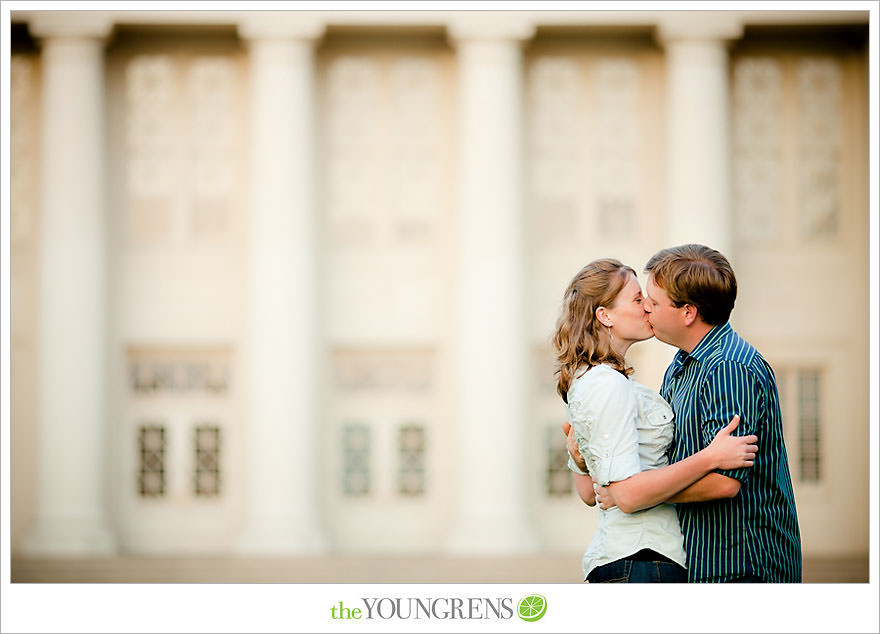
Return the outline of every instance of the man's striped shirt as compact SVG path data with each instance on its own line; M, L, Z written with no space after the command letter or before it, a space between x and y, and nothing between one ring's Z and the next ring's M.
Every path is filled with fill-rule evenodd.
M741 489L734 498L676 505L681 523L691 582L720 582L751 574L768 582L801 582L801 545L792 485L783 437L782 420L775 377L770 365L726 323L712 329L689 354L680 349L665 374L661 394L671 405L675 414L675 439L671 449L670 463L682 460L707 446L718 432L738 413L742 419L734 435L757 434L759 448L753 467L718 472L741 481Z

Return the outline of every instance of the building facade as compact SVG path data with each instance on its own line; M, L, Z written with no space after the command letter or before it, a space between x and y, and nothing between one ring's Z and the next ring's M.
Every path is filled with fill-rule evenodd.
M868 555L869 327L868 12L71 12L13 11L10 74L12 548L18 554L96 556L109 554L512 553L583 550L598 519L572 492L560 425L566 415L555 392L550 341L564 286L583 264L597 257L616 257L640 271L652 252L672 244L703 241L730 256L740 284L733 326L763 353L778 375L805 555ZM654 340L632 348L636 379L656 389L674 350Z

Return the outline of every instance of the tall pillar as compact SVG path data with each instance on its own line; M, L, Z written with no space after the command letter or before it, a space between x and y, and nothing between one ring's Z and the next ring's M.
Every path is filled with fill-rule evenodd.
M238 549L243 553L268 555L321 551L324 547L317 502L318 373L316 367L318 344L315 191L315 104L314 45L324 28L302 14L262 12L250 17L238 30L249 46L251 87L250 122L250 207L248 215L245 356L247 400L245 421L246 477L244 532Z
M25 543L25 552L37 556L89 556L113 553L116 543L109 530L105 489L107 481L106 352L107 339L106 236L104 129L104 43L112 25L99 14L53 13L35 18L30 24L31 32L42 41L42 87L41 208L39 257L37 363L38 476L35 524Z
M743 27L726 14L710 12L673 12L659 27L659 38L666 50L667 76L667 244L674 245L689 242L703 243L729 255L732 244L732 178L727 41L741 37Z
M526 404L528 357L526 324L524 247L522 42L533 35L535 29L515 15L491 14L486 21L480 13L463 16L449 28L459 59L459 191L457 242L455 359L457 446L458 462L454 466L458 478L448 550L459 553L517 553L535 548L536 541L528 515L525 461Z

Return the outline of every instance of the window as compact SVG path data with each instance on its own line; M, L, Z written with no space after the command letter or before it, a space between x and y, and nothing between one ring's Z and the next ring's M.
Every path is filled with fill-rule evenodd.
M364 497L369 495L371 491L370 452L371 439L369 426L365 424L348 424L343 427L343 493L349 497Z
M798 60L797 69L797 93L800 107L798 122L799 131L798 194L801 233L806 238L835 236L839 223L840 147L842 132L841 128L842 74L839 60L829 57L805 57Z
M137 244L148 245L196 242L216 242L229 234L231 216L238 187L238 145L237 129L239 122L238 73L234 57L227 55L190 56L173 53L135 55L126 62L124 79L125 101L124 105L125 147L123 178L127 205L129 237Z
M777 371L777 377L785 427L786 442L791 470L800 482L809 483L819 482L822 475L821 452L821 414L822 372L814 368L790 368Z
M204 497L218 496L220 492L220 427L215 425L202 425L195 428L195 458L194 491L197 496Z
M782 127L779 122L783 91L783 67L778 60L768 57L742 57L734 63L732 97L733 95L734 205L738 233L744 240L754 243L771 241L778 237L781 190Z
M545 429L546 465L546 494L551 497L561 497L570 495L573 489L571 472L568 468L568 452L565 442L556 425L550 425Z
M583 50L551 48L538 44L526 65L526 130L528 158L526 191L538 242L559 246L581 244L586 240L617 240L631 235L638 222L640 192L649 184L642 181L644 159L652 141L640 132L645 115L641 106L646 88L643 67L646 59L637 53L615 55L597 54Z
M734 212L739 236L748 243L767 243L787 234L809 240L834 238L840 233L844 156L844 67L841 58L836 56L799 55L789 62L780 54L743 55L733 62L732 108L733 124L733 190ZM787 200L793 200L797 226L784 227L782 217Z
M813 370L800 370L798 374L798 395L799 415L798 419L800 460L799 469L801 481L814 482L819 481L821 476L820 443L821 438L820 433L820 372Z
M166 430L163 425L151 424L138 427L138 442L140 458L139 463L139 475L138 480L139 492L142 497L161 497L165 495L166 489L165 466Z
M126 459L129 468L139 474L134 495L178 501L221 497L229 472L221 472L226 453L236 448L227 446L232 422L216 412L227 411L233 391L229 351L221 349L187 349L183 348L149 349L132 347L127 352L127 418L134 424L128 434L134 434L138 440L137 453Z
M331 241L342 247L352 242L360 247L392 243L397 244L430 239L444 195L442 166L437 157L443 155L447 139L441 132L445 96L440 61L433 55L401 55L345 54L331 59L327 69L323 108L327 165L325 187Z
M400 426L399 435L399 493L404 496L414 497L423 496L426 488L425 457L426 434L423 426L412 424Z

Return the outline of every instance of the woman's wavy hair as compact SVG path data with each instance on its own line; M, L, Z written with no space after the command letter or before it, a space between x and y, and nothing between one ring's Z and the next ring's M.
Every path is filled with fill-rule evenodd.
M570 283L564 294L561 313L557 321L553 343L556 355L557 392L567 404L567 392L580 366L592 367L604 363L609 365L628 377L634 370L626 365L624 359L612 350L610 334L607 329L596 317L596 311L600 306L611 307L627 281L628 275L636 275L634 270L615 259L606 258L593 261L580 270Z

